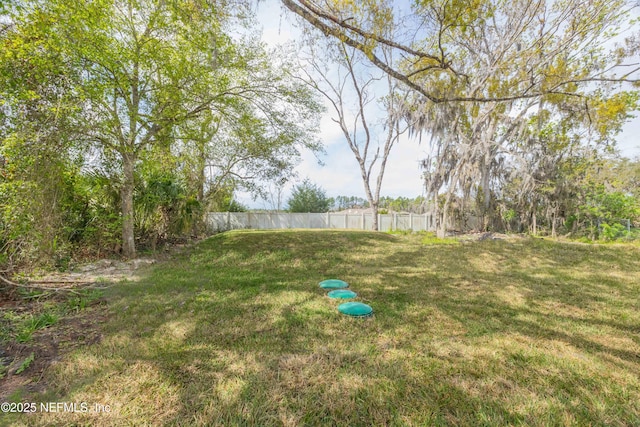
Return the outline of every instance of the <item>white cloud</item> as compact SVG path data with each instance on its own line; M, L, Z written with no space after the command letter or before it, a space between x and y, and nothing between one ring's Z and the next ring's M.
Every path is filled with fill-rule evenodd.
M327 147L337 144L346 143L344 135L340 125L332 120L335 115L332 110L329 110L329 106L327 104L327 111L323 115L320 121L320 132L319 136L324 145ZM348 120L352 120L352 117L347 117ZM327 100L325 104L330 103Z
M272 0L268 0L264 2L258 2L256 11L258 20L263 25L262 37L262 41L266 43L269 47L274 47L294 40L299 32L294 28L286 17L278 2Z
M623 156L631 158L640 157L640 118L637 117L625 124L621 133L617 138L617 147L621 152Z
M341 143L333 145L327 149L327 155L322 157L325 166L318 165L315 156L308 152L303 154L303 161L296 169L300 179L308 178L325 189L328 195L334 197L340 195L366 197L359 167L354 155L348 147L345 141ZM383 179L381 195L397 197L397 196L414 197L422 194L422 182L419 162L426 156L423 146L419 145L417 141L405 139L394 147L389 157ZM375 186L378 168L374 168L374 176L371 180L371 185Z

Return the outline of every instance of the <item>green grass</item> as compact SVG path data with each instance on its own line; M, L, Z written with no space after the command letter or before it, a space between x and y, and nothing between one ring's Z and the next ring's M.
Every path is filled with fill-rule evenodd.
M24 314L17 314L11 311L4 312L0 320L0 344L13 340L19 343L25 343L31 341L34 333L38 330L46 328L58 322L58 316L52 308L47 308L45 311L38 314L22 313Z
M169 262L155 266L141 282L124 283L106 291L112 315L101 343L75 352L49 371L49 380L56 388L38 398L45 401L87 402L111 405L110 414L60 413L10 418L15 424L42 425L350 425L461 425L600 425L617 426L640 425L640 248L628 245L604 246L561 243L536 239L473 242L462 245L440 245L419 235L332 231L227 232L207 240ZM327 298L317 283L327 278L343 278L376 313L371 319L352 319L337 313L338 302Z
M460 244L460 241L452 237L439 238L433 233L424 233L424 234L420 242L425 245L456 245Z
M85 309L102 297L102 291L93 289L82 289L68 295L59 295L55 294L49 299L40 292L29 292L23 300L28 308L18 313L12 310L0 310L0 346L13 340L18 343L27 343L32 341L34 333L39 330L57 324L60 320L77 313ZM34 296L39 298L32 298Z
M34 352L31 352L29 356L22 362L18 368L15 373L17 375L25 371L31 364L34 360L35 356Z
M31 340L34 332L40 329L43 329L58 322L58 316L49 312L45 312L35 316L31 316L24 321L22 326L15 338L18 343L25 343Z

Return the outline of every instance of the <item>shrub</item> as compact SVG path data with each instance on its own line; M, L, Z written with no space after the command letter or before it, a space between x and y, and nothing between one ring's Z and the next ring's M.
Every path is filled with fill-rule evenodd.
M607 224L609 223L602 223L601 225L602 235L602 239L610 241L615 240L625 235L626 227L619 223Z

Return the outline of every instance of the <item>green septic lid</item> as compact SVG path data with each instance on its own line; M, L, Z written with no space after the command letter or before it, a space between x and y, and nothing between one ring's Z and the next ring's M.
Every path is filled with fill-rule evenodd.
M354 298L358 295L357 294L350 290L343 289L339 290L335 290L328 292L328 297L332 298L345 299L349 299Z
M373 312L372 308L369 305L358 302L348 302L339 305L338 308L339 311L344 314L355 317L363 317L370 316Z
M326 289L334 289L347 288L349 285L345 282L341 280L333 279L328 279L330 280L326 280L319 283L320 287Z

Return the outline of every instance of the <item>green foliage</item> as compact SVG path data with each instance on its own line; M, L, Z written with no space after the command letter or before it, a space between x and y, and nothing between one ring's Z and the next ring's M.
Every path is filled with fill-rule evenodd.
M135 251L128 242L137 241L154 246L157 242L196 233L209 198L216 199L219 187L241 188L260 193L262 181L290 174L302 147L317 151L320 146L313 132L321 106L306 87L291 77L287 59L268 50L253 37L238 38L231 34L250 19L244 4L212 5L204 0L96 2L81 3L58 0L25 0L4 8L0 42L0 264L38 263L65 270L77 255ZM229 200L232 209L240 210L244 207Z
M241 203L234 199L233 193L233 189L229 187L221 187L216 193L209 196L209 210L213 212L245 212L249 209Z
M601 226L603 239L611 241L623 237L626 233L626 227L620 223L616 223L610 224L606 223L602 223Z
M77 200L82 200L82 213L73 234L78 238L78 245L97 253L114 253L120 245L120 232L122 223L119 206L120 200L119 191L115 177L104 172L93 172L82 175L76 183L75 192Z
M288 201L288 208L289 212L327 212L330 207L330 200L326 195L324 190L319 186L312 183L309 179L305 179L302 183L293 188L291 196Z
M188 194L187 188L176 175L170 172L153 171L147 176L139 178L134 201L136 208L136 222L138 234L141 240L152 239L154 243L159 239L166 239L170 236L182 236L190 232L194 224L201 215L200 204L193 195Z
M31 316L24 322L22 326L19 330L15 337L16 341L20 343L24 343L30 341L34 332L40 329L42 329L57 323L58 319L58 316L49 312L45 312L41 314L36 316Z
M369 202L364 198L356 196L338 196L333 199L332 205L334 209L338 211L348 209L361 208L365 208L369 207Z
M394 197L382 196L379 200L379 214L385 214L391 211L397 211L416 213L424 213L425 209L425 199L421 196L414 198L402 197L404 196ZM370 206L368 201L364 198L356 196L337 196L333 201L332 206L334 210L356 209L367 208Z
M640 203L637 198L620 192L606 192L603 187L599 187L593 192L588 195L586 203L580 206L582 213L588 217L595 220L601 220L607 222L614 220L628 219L632 221L640 220Z
M586 192L585 203L578 206L576 215L571 216L566 226L575 230L583 229L592 239L601 239L610 241L625 237L630 237L626 225L622 223L627 221L631 224L640 221L640 203L637 198L618 191L607 192L602 184L590 189Z
M424 197L420 196L413 199L406 197L400 196L395 198L389 197L380 197L379 207L390 211L418 213L423 213L425 208L425 201Z
M514 209L507 209L502 213L502 217L505 222L509 222L516 218L516 213Z
M35 262L48 263L55 267L61 267L69 261L71 249L70 244L78 239L76 232L81 222L86 220L85 206L75 193L75 182L78 178L78 170L69 160L64 158L64 152L56 152L46 146L36 149L26 141L18 142L14 139L7 139L0 154L7 160L5 179L0 179L0 241L4 242L3 249L8 259L17 264Z
M21 373L28 369L31 364L35 359L35 355L32 351L29 356L23 361L22 362L15 372L16 375Z
M84 310L97 300L103 297L103 292L100 290L82 290L77 293L71 296L64 303L63 308L64 312L70 312L75 313Z
M424 233L426 234L421 240L422 245L459 245L461 242L453 238L439 238L433 233Z

